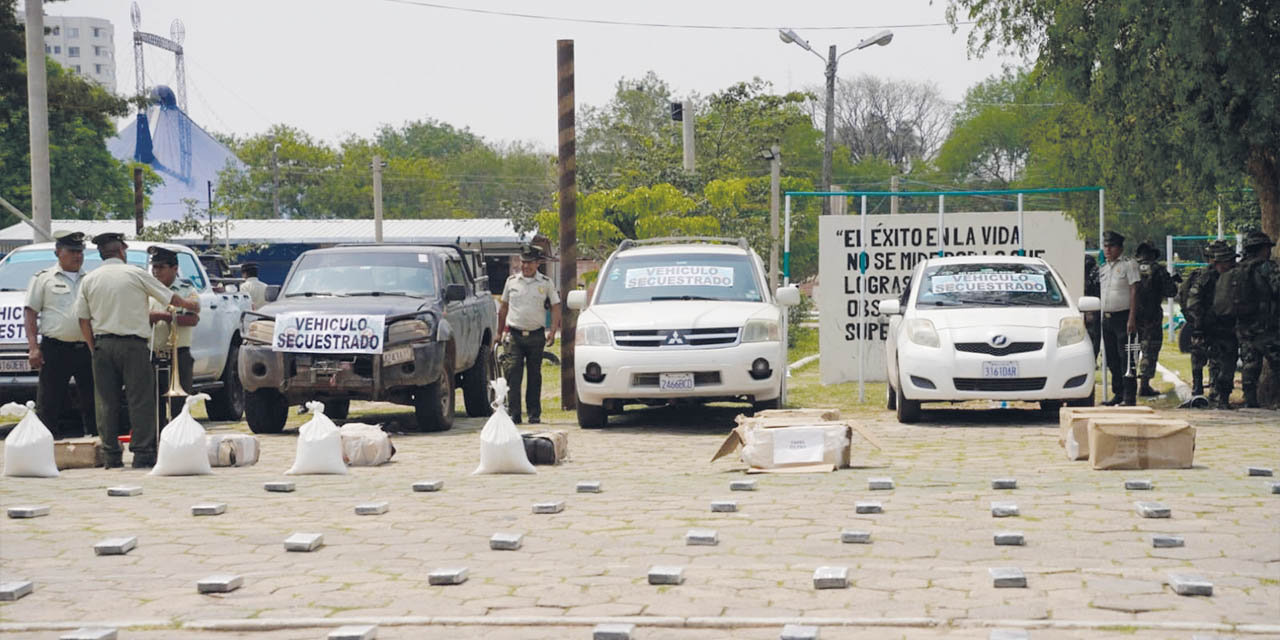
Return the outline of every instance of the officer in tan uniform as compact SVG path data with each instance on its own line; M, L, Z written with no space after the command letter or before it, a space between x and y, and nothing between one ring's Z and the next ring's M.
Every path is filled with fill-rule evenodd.
M106 468L122 468L122 452L119 442L119 416L122 392L127 398L132 434L130 449L133 454L132 466L139 469L154 466L156 459L156 400L155 371L152 367L148 342L151 337L148 298L193 311L199 312L199 303L176 295L146 271L125 262L127 246L121 233L104 233L94 237L103 264L85 276L80 286L76 309L83 335L93 354L97 424L106 456Z
M537 271L542 256L537 249L531 247L524 250L521 257L521 273L510 276L505 284L499 311L499 338L504 341L509 357L505 374L508 384L508 409L513 422L521 423L520 386L526 370L528 378L525 400L530 424L540 423L541 366L543 350L553 344L560 325L559 297L554 284L547 276ZM552 325L548 333L546 327L547 310L551 311ZM511 339L505 340L509 331Z
M37 416L52 431L60 433L59 417L66 406L70 379L75 379L82 428L59 434L64 437L97 436L91 353L83 337L75 311L75 304L82 274L84 234L80 232L59 231L54 233L57 264L37 273L28 286L24 314L30 366L39 371L36 404Z
M253 310L256 310L266 303L266 297L267 285L258 279L259 267L256 263L243 263L241 266L242 274L245 279L241 284L239 288L240 291L249 295Z
M151 342L151 351L156 354L164 354L169 360L169 371L158 376L157 389L161 399L170 386L169 376L176 366L179 382L184 391L191 393L193 381L193 361L191 351L193 327L199 322L199 313L182 310L171 310L169 306L152 299L150 303L150 321L153 326ZM178 278L179 271L177 255L174 251L158 246L152 246L147 250L151 257L151 271L153 276L177 295L185 299L198 299L198 292L189 280ZM165 416L165 401L158 398L160 425L164 425L180 412L185 401L183 397L169 398L169 416ZM175 311L177 326L177 355L175 364L172 354L168 354L170 325L173 320Z

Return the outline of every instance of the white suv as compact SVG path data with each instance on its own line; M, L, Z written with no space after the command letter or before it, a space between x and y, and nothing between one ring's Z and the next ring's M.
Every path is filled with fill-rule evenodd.
M799 291L792 286L770 291L762 262L744 239L690 238L663 238L641 241L624 241L603 266L588 305L588 291L570 291L566 300L568 307L579 310L574 356L579 424L586 429L604 427L609 413L620 413L625 404L665 404L676 402L746 401L758 409L779 406L786 367L783 307L799 303Z

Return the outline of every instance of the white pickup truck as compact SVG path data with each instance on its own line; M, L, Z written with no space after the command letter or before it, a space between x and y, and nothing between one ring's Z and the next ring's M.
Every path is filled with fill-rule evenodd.
M214 285L195 253L188 247L173 244L130 241L127 253L128 263L148 270L148 247L159 244L178 253L179 277L190 281L199 293L201 307L200 320L194 331L191 352L194 362L194 391L208 392L212 398L206 406L210 419L232 421L241 419L244 403L244 393L238 377L236 364L240 343L240 315L251 308L249 297L244 293L215 291ZM16 249L0 260L0 402L35 400L38 375L28 364L27 340L23 320L27 287L34 274L56 264L53 243L38 243ZM90 271L102 263L93 244L86 244L82 273Z

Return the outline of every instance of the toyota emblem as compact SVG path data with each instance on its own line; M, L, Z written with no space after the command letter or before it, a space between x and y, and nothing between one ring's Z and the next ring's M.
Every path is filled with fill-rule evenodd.
M992 347L1001 348L1008 344L1008 339L1005 335L997 334L990 339L990 344Z

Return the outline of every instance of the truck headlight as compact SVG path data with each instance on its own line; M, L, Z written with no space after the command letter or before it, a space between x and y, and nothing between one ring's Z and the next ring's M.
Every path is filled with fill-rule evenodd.
M575 336L575 344L586 346L609 346L611 343L609 332L605 324L595 323L594 324L577 325Z
M247 329L244 334L245 341L266 344L271 344L274 336L274 320L255 320L250 322Z
M742 342L747 343L771 341L775 342L780 340L780 334L779 323L776 319L770 318L754 318L748 320L744 326L742 336Z
M1086 327L1081 317L1077 316L1070 316L1062 319L1059 326L1057 338L1057 347L1064 347L1079 343L1085 339L1087 335Z
M913 343L922 346L936 348L940 346L940 340L933 324L930 320L922 318L915 318L908 321L906 328L907 337Z
M430 325L424 320L411 319L394 322L387 328L387 345L407 342L428 340L431 335Z

